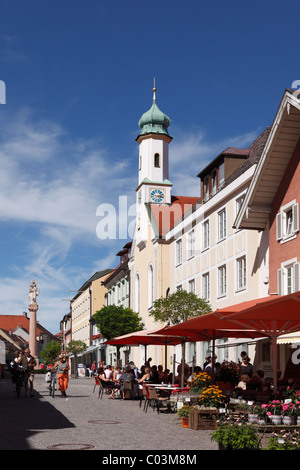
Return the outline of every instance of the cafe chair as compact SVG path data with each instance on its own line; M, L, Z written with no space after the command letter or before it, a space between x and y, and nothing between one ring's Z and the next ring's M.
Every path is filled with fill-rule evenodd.
M93 394L95 392L96 386L100 386L100 382L98 377L96 376L94 377L95 381L93 390Z
M149 387L149 394L150 406L157 409L157 411L158 415L161 409L162 408L166 408L169 412L169 407L168 405L165 397L160 397L157 393L156 389L151 387Z
M144 402L144 412L148 412L147 411L150 401L149 395L148 388L146 385L142 384L142 394L140 400L140 404L139 406L141 407L143 400Z
M133 399L133 393L132 382L128 380L129 381L125 380L124 382L123 391L123 399Z

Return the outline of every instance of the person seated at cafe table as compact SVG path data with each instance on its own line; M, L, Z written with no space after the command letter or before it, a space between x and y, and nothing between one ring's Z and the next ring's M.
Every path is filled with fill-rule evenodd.
M121 382L120 391L124 399L124 385L125 381L127 382L131 382L131 385L133 389L133 384L135 381L134 370L133 372L130 365L127 365L124 372L121 374L120 381Z
M157 366L155 365L153 365L150 369L150 378L151 382L155 384L159 384L160 382L159 375L157 370Z
M158 375L159 379L159 383L163 382L165 377L164 376L163 366L161 365L160 364L157 368Z
M150 369L149 367L145 367L145 372L143 376L138 380L138 384L143 383L149 383L151 381L150 378Z
M246 390L247 386L248 381L249 383L250 377L249 378L248 374L242 374L240 378L240 380L236 387L236 390L240 390L242 391Z
M120 385L113 382L115 381L106 378L108 377L105 376L105 372L103 368L104 367L100 367L97 372L98 377L102 384L104 388L108 389L112 389L111 390L110 398L115 398L114 394L117 392L120 387Z

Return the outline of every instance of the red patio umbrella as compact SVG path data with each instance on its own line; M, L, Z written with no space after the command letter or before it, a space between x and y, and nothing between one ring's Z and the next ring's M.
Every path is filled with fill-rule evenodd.
M263 336L253 329L239 326L235 323L222 318L226 315L227 316L238 309L237 305L232 307L230 307L210 313L197 316L175 325L165 327L157 331L157 334L164 335L179 335L183 338L189 338L189 341L213 341L212 354L213 362L214 364L215 350L215 339L234 337L232 338L257 338Z
M223 316L224 322L230 321L235 323L236 327L242 328L255 329L260 336L270 337L272 344L273 366L273 377L274 393L277 394L277 338L282 335L300 330L300 292L276 297L270 296L268 300L261 302L261 299L257 299L253 305L238 312Z
M175 346L181 344L181 340L180 336L170 335L160 335L156 334L158 330L142 330L121 336L114 338L103 343L104 344L116 345L122 346L129 345L133 346L144 345L145 349L145 359L147 356L147 345L161 345L165 346L165 370L167 367L167 346Z

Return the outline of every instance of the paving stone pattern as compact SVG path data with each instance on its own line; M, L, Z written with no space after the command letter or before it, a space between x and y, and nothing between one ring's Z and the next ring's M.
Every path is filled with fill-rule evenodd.
M179 418L174 414L158 414L150 408L146 414L139 406L139 400L133 400L109 399L108 395L103 395L102 399L98 399L98 389L93 394L94 378L79 378L70 380L67 399L60 397L60 392L53 398L49 396L44 376L36 374L34 383L35 397L24 397L24 389L22 389L20 399L16 397L15 387L11 381L10 376L6 373L5 378L0 380L0 450L45 450L49 449L70 450L89 450L124 451L133 450L158 451L217 450L217 445L210 439L211 431L196 431L182 427Z

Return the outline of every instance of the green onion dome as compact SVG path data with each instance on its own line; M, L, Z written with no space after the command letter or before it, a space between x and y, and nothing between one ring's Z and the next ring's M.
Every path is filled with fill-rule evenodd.
M138 124L141 129L140 135L143 135L151 133L162 134L169 135L167 129L171 122L168 116L161 111L158 107L156 103L156 97L155 93L157 88L153 88L153 103L151 107L148 111L144 113L140 119Z

